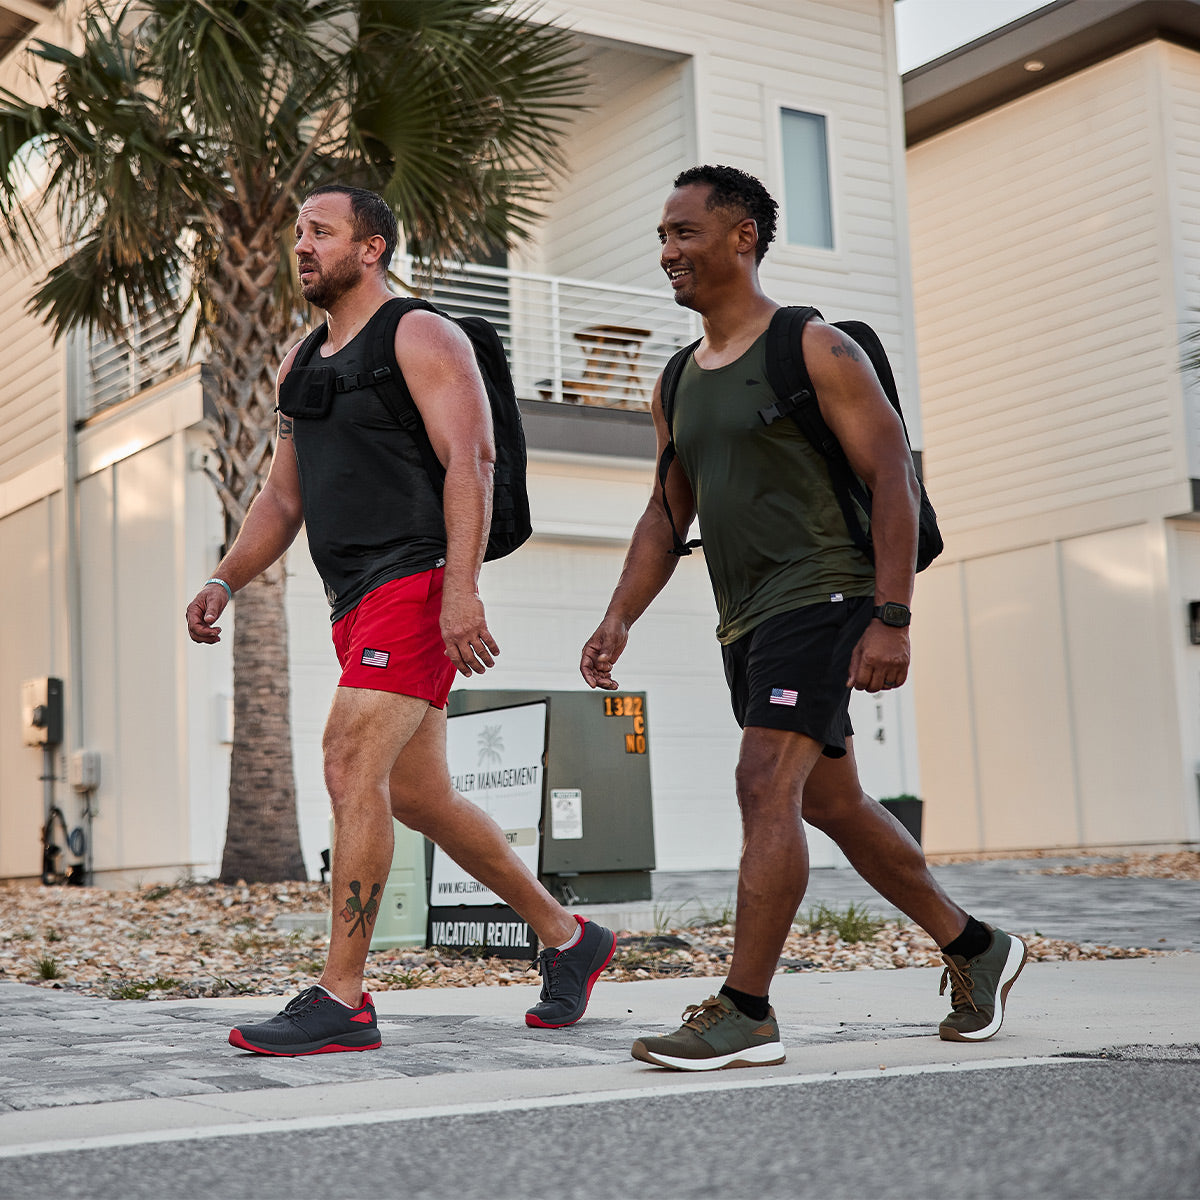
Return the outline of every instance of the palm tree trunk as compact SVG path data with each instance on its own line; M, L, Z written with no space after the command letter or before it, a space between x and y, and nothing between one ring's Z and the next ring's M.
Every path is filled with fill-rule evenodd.
M282 559L238 592L234 625L234 722L227 831L220 880L267 882L307 878L300 846L292 757L289 654L285 598L286 575ZM275 226L256 213L226 212L221 251L208 282L220 313L209 334L216 380L215 417L211 424L220 470L212 476L225 512L228 537L237 533L267 473L274 443L275 376L296 327L291 315L280 312L274 301L275 276L279 268Z
M229 814L220 882L254 881L273 882L307 878L300 847L291 744L288 636L285 606L285 574L281 561L238 593L234 626L234 736L230 774Z

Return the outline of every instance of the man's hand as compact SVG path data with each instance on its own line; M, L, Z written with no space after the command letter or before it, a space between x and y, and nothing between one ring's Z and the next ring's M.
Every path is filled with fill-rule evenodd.
M229 603L229 598L224 587L217 583L207 583L187 607L185 617L189 635L194 642L205 644L214 644L220 641L221 628L214 624Z
M891 690L903 684L907 677L911 654L908 629L888 626L873 619L857 644L852 655L847 686L854 689L875 693L881 690Z
M581 675L589 687L615 691L619 685L610 672L626 645L629 629L623 622L607 616L583 648L580 666Z
M494 665L499 649L487 626L483 604L477 593L446 591L443 596L440 624L447 655L461 675L481 674Z

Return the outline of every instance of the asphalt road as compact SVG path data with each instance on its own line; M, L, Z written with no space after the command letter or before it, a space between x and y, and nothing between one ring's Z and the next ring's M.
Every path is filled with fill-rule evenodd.
M364 1124L353 1116L315 1128L50 1154L3 1163L0 1178L4 1196L103 1198L288 1198L299 1196L455 1197L464 1200L600 1200L611 1197L855 1200L866 1197L1085 1198L1089 1200L1192 1200L1200 1185L1200 1149L1194 1122L1200 1107L1200 1046L1167 1058L1063 1060L1027 1065L762 1081L738 1071L686 1094L607 1098L552 1106L478 1106L479 1112L411 1113L404 1120Z

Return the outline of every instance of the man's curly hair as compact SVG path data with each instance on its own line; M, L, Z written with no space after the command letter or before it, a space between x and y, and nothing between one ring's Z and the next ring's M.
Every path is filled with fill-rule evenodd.
M674 188L697 184L708 185L712 188L706 204L706 209L725 208L740 211L756 222L758 234L756 262L761 262L775 235L778 205L758 179L738 169L723 165L702 165L683 171L674 179Z

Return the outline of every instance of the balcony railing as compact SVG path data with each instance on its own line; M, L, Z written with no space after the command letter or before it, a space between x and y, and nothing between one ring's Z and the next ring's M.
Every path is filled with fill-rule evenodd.
M177 329L168 317L155 315L130 321L126 340L118 340L96 333L86 340L86 393L81 416L92 416L144 391L181 370L203 356L202 350L192 351L194 320L188 314Z
M476 265L448 268L423 293L450 315L478 314L489 319L497 329L507 350L517 393L523 399L627 409L647 409L655 378L673 352L699 335L698 319L661 292ZM192 335L190 326L174 332L168 319L151 319L135 324L127 343L94 336L87 346L86 396L83 415L92 416L145 390L187 366ZM412 278L412 263L400 263L406 278Z
M665 292L611 285L598 282L469 264L444 271L429 290L429 299L452 315L478 314L493 322L505 344L518 396L528 399L619 408L647 408L655 379L674 351L699 336L699 323L694 314L675 305Z

